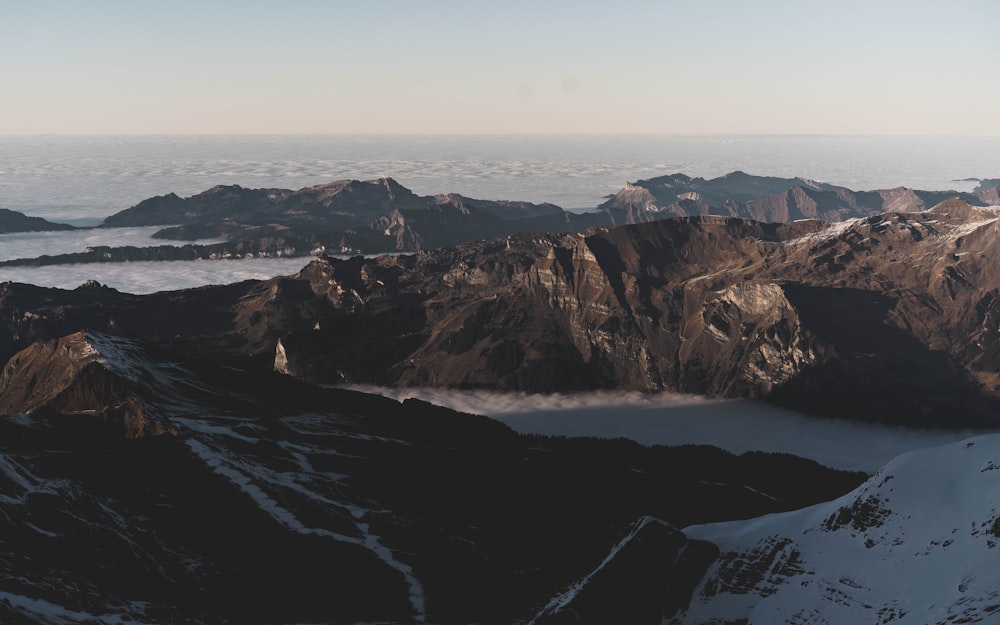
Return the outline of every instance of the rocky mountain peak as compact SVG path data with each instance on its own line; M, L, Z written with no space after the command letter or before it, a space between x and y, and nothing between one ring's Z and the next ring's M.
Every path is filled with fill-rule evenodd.
M10 359L0 374L0 413L31 413L40 412L91 416L118 426L128 438L159 434L169 429L161 419L157 418L141 398L142 374L148 372L148 367L143 367L138 347L127 340L92 332L82 331L59 339L36 342Z

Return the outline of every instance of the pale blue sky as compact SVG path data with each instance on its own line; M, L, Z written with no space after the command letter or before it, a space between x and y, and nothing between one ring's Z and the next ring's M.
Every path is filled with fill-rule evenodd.
M210 1L0 0L0 134L25 133L698 133L919 134L1000 135L1000 37L1000 4L997 0L792 2L723 0L582 2L505 0L479 4L442 0L403 2L394 0L243 2Z

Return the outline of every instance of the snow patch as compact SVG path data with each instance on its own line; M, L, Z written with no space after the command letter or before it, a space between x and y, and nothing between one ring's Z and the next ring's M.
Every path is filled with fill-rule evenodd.
M153 625L149 622L135 620L131 617L121 614L108 614L98 615L70 609L48 601L4 591L0 591L0 601L10 606L15 610L23 614L28 614L49 625Z
M299 470L294 472L276 471L262 462L256 462L252 454L231 452L222 442L207 443L195 437L202 436L208 439L251 441L223 425L195 424L193 419L178 419L196 435L185 441L192 452L217 474L224 477L242 491L263 511L281 525L300 534L326 537L336 541L361 547L367 550L389 567L401 574L408 588L409 599L417 622L422 623L426 620L425 596L423 588L410 566L400 561L363 519L369 514L379 512L336 500L319 492L344 479L343 475L315 471L307 456L308 453L326 454L330 451L319 446L292 445L296 450L292 457ZM346 513L345 524L357 531L356 536L322 527L308 527L289 509L281 505L279 500L290 495L304 496L328 507ZM311 425L314 429L308 433L329 434L332 430L317 427L320 415L313 415L288 420Z
M619 541L609 552L603 561L593 570L584 577L573 584L568 588L551 599L526 625L533 625L539 619L546 615L558 613L573 601L580 591L584 589L596 575L615 559L618 553L634 539L642 529L652 523L666 524L661 520L648 516L644 516L636 522L626 536Z

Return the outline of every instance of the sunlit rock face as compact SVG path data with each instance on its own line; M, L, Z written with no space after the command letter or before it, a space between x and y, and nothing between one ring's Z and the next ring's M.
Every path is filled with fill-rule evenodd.
M156 386L168 382L151 371L146 359L129 343L107 335L79 332L57 340L36 342L12 358L0 373L0 413L31 412L90 415L110 424L132 438L165 433L170 427L143 398L156 392Z
M536 390L615 388L651 390L677 388L703 392L760 395L815 360L793 310L777 285L738 283L747 264L762 263L767 245L747 234L764 226L709 217L692 220L655 222L633 232L604 229L578 235L522 235L404 258L317 262L300 275L336 307L330 319L304 333L282 338L282 367L293 367L296 358L319 363L319 345L332 345L331 332L340 342L377 341L394 350L408 343L417 346L400 361L385 362L379 382ZM342 311L377 319L388 334L344 336L338 329L351 322L337 318ZM352 375L349 367L336 365L314 367L317 376L336 371ZM778 230L808 231L816 225L779 227L761 236L776 237ZM729 363L723 376L716 373L721 359ZM354 349L353 353L373 354L369 349Z
M996 406L989 400L993 343L988 327L1000 280L987 261L995 244L996 211L955 201L918 214L890 214L828 226L812 220L780 225L710 216L663 220L621 228L600 228L576 235L520 235L402 258L319 262L299 275L334 306L328 319L282 336L282 362L309 379L539 391L611 388L684 391L726 396L765 397L808 411L929 424L948 411L948 424L988 421ZM358 332L357 315L365 315L373 332ZM276 343L261 343L273 353Z
M998 210L953 199L918 213L886 213L829 225L811 220L780 224L709 215L668 219L620 227L596 227L577 234L519 234L408 255L318 259L297 274L267 281L135 297L92 286L68 292L10 284L0 288L0 342L5 358L36 340L55 338L84 328L143 340L213 360L279 370L317 383L343 382L549 392L598 389L669 390L732 397L760 397L807 412L919 425L995 424L1000 384L1000 273L991 260L998 257Z

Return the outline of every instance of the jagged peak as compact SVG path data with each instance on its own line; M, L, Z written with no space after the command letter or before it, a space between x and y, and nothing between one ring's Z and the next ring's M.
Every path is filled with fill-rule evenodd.
M54 366L61 366L66 370L78 371L90 363L98 363L104 368L131 379L138 379L138 370L144 363L143 349L136 343L127 339L89 330L82 330L57 339L39 341L31 345L14 356L7 364L12 373L17 370L21 362L32 361L35 365Z
M100 291L117 291L117 290L93 279L86 280L74 289L76 291L85 291L89 290Z
M381 187L393 198L400 196L413 196L413 192L390 177L382 177L363 181L355 179L342 179L302 188L294 192L295 195L318 195L322 197L332 197L344 192L354 192L364 190L372 190Z
M824 187L824 183L812 179L801 177L796 177L795 179L801 182L805 186L812 189L816 190L820 190Z
M140 378L144 374L149 378L150 368L141 362L139 346L131 341L95 332L81 331L54 340L38 341L11 358L0 374L0 413L26 413L49 412L68 415L90 415L102 421L116 424L127 438L166 433L172 429L159 416L155 416L141 396L141 389L145 383Z
M405 189L405 187L399 183L394 178L386 176L385 176L365 181L368 184L372 184L384 186L388 188Z

